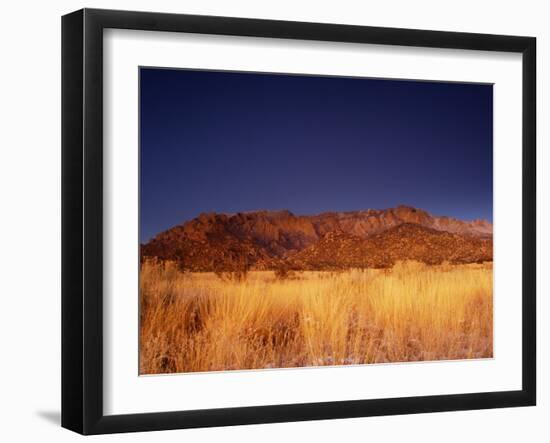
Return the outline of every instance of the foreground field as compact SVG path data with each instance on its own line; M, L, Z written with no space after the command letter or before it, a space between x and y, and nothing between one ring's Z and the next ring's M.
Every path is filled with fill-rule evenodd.
M140 278L140 374L337 365L430 360L484 358L492 357L493 341L492 264L426 266L415 262L398 263L392 270L351 270L344 272L305 272L280 279L271 272L249 272L245 279L234 279L209 273L181 273L173 264L148 261L142 264Z

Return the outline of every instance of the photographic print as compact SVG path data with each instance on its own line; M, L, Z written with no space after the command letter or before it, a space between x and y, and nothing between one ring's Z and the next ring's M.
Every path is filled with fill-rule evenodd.
M493 85L483 84L140 67L140 215L139 374L152 374L271 369L493 358Z

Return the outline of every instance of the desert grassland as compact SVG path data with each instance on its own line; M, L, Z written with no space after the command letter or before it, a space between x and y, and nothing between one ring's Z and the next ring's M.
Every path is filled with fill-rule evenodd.
M493 340L493 280L491 263L477 264L428 266L415 262L398 263L389 270L357 269L340 272L300 272L291 278L279 279L270 271L249 272L245 280L222 279L214 274L180 272L174 264L148 261L142 264L140 278L140 374L359 364L390 362L481 358L492 358Z

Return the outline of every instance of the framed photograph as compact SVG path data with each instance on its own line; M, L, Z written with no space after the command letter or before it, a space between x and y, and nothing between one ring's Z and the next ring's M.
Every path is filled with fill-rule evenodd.
M84 9L62 17L62 256L62 426L83 434L93 434L536 405L536 340L535 38L217 17Z

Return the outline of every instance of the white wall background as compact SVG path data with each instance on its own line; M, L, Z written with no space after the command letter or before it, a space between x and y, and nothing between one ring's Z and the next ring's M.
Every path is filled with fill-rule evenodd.
M0 208L0 439L7 442L30 441L72 441L84 438L59 427L60 399L60 16L82 7L128 9L383 26L537 36L538 40L538 130L539 164L539 275L549 266L550 238L540 227L549 222L550 203L541 197L550 195L543 173L550 173L550 156L544 155L542 148L550 119L550 95L542 80L550 75L550 30L545 2L532 0L516 1L463 1L450 3L435 0L371 1L306 1L200 0L172 2L165 0L142 0L80 1L54 0L49 2L25 1L3 3L0 30ZM539 406L525 408L431 414L163 432L94 437L94 441L117 441L158 442L187 440L237 442L314 440L327 441L351 439L393 442L535 441L545 442L550 440L550 386L545 375L550 373L550 324L544 321L550 313L547 300L550 279L547 272L539 280Z

